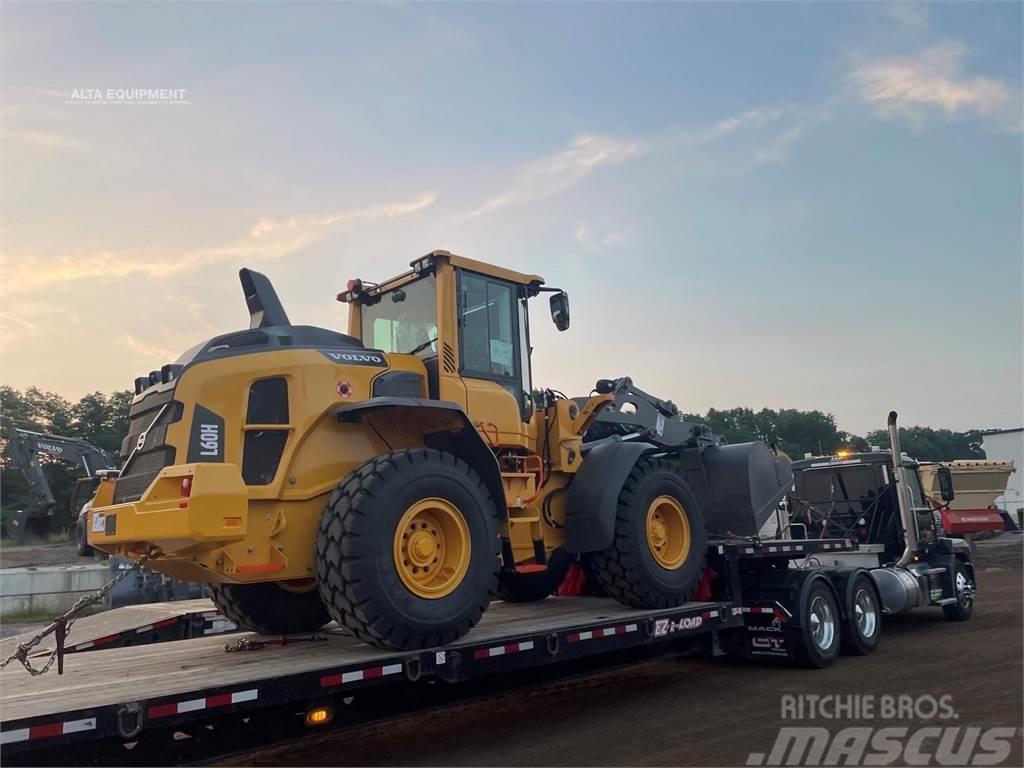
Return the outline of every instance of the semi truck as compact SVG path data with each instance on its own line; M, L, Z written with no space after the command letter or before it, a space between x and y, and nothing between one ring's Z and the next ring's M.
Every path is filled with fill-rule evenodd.
M913 467L899 449L895 412L889 415L891 492L872 532L811 502L787 460L762 443L730 445L701 425L686 423L673 403L644 392L628 377L597 380L589 396L569 397L548 389L538 405L531 398L528 302L548 290L552 320L562 331L569 326L568 296L539 279L437 250L412 262L410 271L381 284L354 279L340 298L350 304L349 335L291 325L266 277L243 269L241 278L252 327L204 342L153 376L139 378L121 476L102 480L89 516L90 545L117 555L152 557L146 564L213 584L213 605L245 631L225 647L223 638L191 638L68 655L62 676L29 677L12 665L0 673L0 738L5 762L143 762L150 748L165 762L172 751L205 745L211 754L329 724L354 701L380 690L393 711L420 686L493 680L496 676L570 667L623 654L692 650L821 668L878 649L884 615L932 605L959 622L971 618L976 587L969 549L934 527L911 492ZM757 532L788 494L790 516L777 538L762 539Z

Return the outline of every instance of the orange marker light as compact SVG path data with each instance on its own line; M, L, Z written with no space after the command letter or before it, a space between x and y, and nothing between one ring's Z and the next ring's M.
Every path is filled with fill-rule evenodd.
M306 724L310 726L321 726L329 724L333 719L334 715L334 711L333 707L325 706L317 706L309 709L306 714L305 719Z

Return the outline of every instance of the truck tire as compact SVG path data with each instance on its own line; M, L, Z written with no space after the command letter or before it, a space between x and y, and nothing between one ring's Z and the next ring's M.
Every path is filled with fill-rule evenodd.
M807 666L815 668L829 667L839 654L841 643L841 617L833 591L825 580L815 578L807 581L801 592L799 617L800 621L798 644L799 658Z
M249 584L210 584L211 599L223 615L241 628L267 635L284 635L313 632L330 621L330 617L312 580L304 580L300 582L268 582Z
M973 613L974 602L976 589L973 578L963 563L958 560L953 574L954 586L954 595L957 599L956 603L942 607L945 618L951 621L966 621L970 619Z
M687 601L697 586L704 571L706 555L706 537L703 518L698 500L675 466L666 460L641 458L625 481L619 496L612 545L588 557L589 570L607 594L624 604L637 608L654 609L674 607Z
M499 567L499 511L479 476L467 464L451 454L429 449L396 450L369 460L353 470L332 494L320 521L316 544L316 567L320 593L331 617L361 640L379 647L406 650L446 645L465 635L479 620L496 592Z
M879 645L881 632L881 608L878 594L872 579L864 573L858 573L846 588L846 617L843 623L842 639L842 647L848 654L859 655L867 655L875 651Z
M535 573L525 573L503 570L499 576L497 595L501 600L510 603L524 603L541 601L555 592L563 581L572 562L571 556L559 547L548 556L547 570Z

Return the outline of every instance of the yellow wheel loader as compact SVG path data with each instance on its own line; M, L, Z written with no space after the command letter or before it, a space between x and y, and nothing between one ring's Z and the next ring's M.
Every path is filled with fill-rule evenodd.
M788 464L762 443L727 446L703 426L684 422L674 404L643 392L628 378L599 380L588 396L569 398L551 389L536 398L532 389L529 303L547 292L551 317L559 331L569 328L569 297L536 277L439 251L414 260L409 271L381 283L353 279L337 298L349 305L349 333L291 324L267 277L245 268L239 272L251 327L198 344L174 363L137 380L121 476L102 480L89 516L89 542L97 549L128 558L156 548L152 568L184 580L208 582L219 609L243 627L272 634L312 631L333 620L366 643L411 650L448 644L472 629L495 596L512 601L541 600L555 591L572 561L580 561L602 590L621 603L642 608L674 607L688 600L702 578L709 537L754 536L793 482ZM618 366L629 353L608 352Z

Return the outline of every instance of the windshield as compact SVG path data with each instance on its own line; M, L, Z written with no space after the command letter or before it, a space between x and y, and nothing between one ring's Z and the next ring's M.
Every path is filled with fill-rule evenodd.
M375 304L361 306L362 342L368 347L391 353L406 353L429 354L436 351L437 327L435 277L431 275L381 295Z

